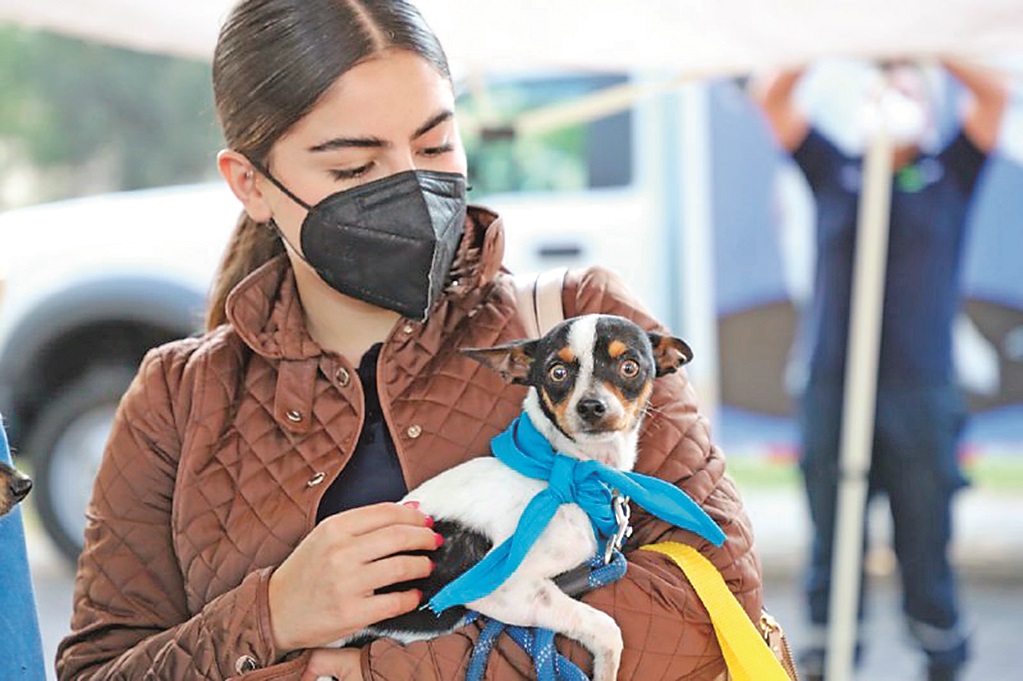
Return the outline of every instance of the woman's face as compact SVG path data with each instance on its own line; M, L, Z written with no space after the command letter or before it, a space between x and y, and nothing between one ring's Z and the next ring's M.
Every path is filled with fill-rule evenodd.
M272 147L267 164L274 176L295 195L311 206L337 192L404 171L422 169L467 174L466 158L454 116L454 96L450 82L423 58L405 50L390 50L356 66L340 77L311 111ZM262 193L279 228L292 246L300 245L299 231L307 212L262 177Z

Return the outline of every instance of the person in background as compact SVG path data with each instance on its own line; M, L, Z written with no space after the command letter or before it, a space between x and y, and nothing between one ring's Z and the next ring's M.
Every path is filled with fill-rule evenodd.
M488 453L490 441L519 414L525 392L457 351L525 337L511 281L502 268L505 227L493 212L465 205L466 158L459 134L451 75L441 46L412 4L401 0L243 0L232 9L221 31L212 64L215 100L227 147L218 157L219 170L245 208L214 285L206 335L171 343L148 353L120 405L97 478L76 581L71 631L58 648L59 679L388 679L447 680L463 676L480 625L407 646L385 638L356 649L324 647L365 626L420 607L420 593L378 589L429 574L437 536L418 509L396 503L412 487L462 461ZM657 380L635 469L679 485L723 528L728 541L719 549L637 511L630 547L665 539L694 543L716 565L750 617L760 617L761 576L745 511L683 372ZM716 679L725 668L708 616L689 582L665 556L630 549L628 575L584 599L615 617L624 633L623 678ZM565 314L614 313L662 330L613 274L598 268L569 272L562 291ZM488 678L528 679L533 668L520 649L502 642L490 660ZM576 664L589 665L580 645L563 642Z
M960 306L960 275L969 209L984 165L997 143L1008 91L999 78L984 68L944 59L943 66L969 93L950 142L937 150L936 101L920 68L904 61L884 64L886 107L895 114L890 132L894 143L891 213L870 488L888 496L894 528L894 548L902 577L903 607L908 629L926 655L929 681L957 680L969 653L969 633L959 608L954 570L947 556L952 533L952 495L966 483L957 465L957 441L964 423L964 408L955 379L952 342L954 321ZM808 375L799 403L802 448L800 464L814 530L805 592L812 628L807 649L800 655L802 670L811 681L823 678L831 567L839 473L839 447L858 204L863 172L863 157L845 153L809 120L793 97L803 72L791 69L754 80L750 89L779 145L788 152L804 174L816 202L816 269L813 299L805 311L801 339Z
M0 666L4 671L4 678L28 681L43 681L46 677L38 618L26 547L20 506L5 504L0 516ZM12 464L7 438L0 417L0 461L8 466ZM15 500L20 499L25 492L23 484ZM11 484L5 475L3 484Z

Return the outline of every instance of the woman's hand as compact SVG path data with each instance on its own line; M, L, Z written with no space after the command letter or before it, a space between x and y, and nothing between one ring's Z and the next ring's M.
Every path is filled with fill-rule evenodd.
M339 681L362 681L361 662L361 652L357 649L320 649L314 650L300 681L317 681L322 678L333 678Z
M429 575L433 568L432 560L425 556L394 555L416 550L435 550L442 540L432 529L432 520L418 511L415 504L382 503L347 511L325 519L310 532L272 575L269 582L269 605L275 646L282 655L297 649L324 647L373 623L411 611L420 604L422 594L415 590L375 594L376 589Z

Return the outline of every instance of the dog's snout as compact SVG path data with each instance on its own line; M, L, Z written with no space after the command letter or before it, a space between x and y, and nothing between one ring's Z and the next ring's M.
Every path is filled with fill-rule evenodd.
M17 475L9 482L9 488L13 497L19 501L25 497L31 491L32 485L32 480L26 476L21 475Z
M607 412L607 405L604 400L592 398L587 398L579 401L577 405L577 411L580 417L587 421L594 421L603 418Z

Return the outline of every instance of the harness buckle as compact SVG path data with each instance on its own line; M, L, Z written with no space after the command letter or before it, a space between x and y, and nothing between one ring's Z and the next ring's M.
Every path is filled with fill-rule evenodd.
M633 529L629 523L631 512L629 504L629 498L623 495L617 490L612 490L612 507L616 524L616 528L613 536L609 538L605 546L604 557L605 565L610 563L615 551L620 551L626 539L631 536Z

